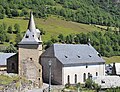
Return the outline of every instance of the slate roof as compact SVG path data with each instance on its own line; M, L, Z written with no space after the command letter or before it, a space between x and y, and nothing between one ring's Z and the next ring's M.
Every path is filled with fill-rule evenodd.
M19 45L26 44L39 44L41 41L42 43L39 29L36 29L34 20L32 12L30 14L30 19L28 24L28 28L22 40L20 40L22 41L18 43ZM40 38L40 39L39 40L39 38Z
M16 54L17 53L0 53L0 65L6 65L7 59L8 58Z
M88 63L86 64L97 63L102 63L106 62L102 59L102 57L97 54L99 54L91 45L83 44L85 45L79 44L55 44L53 45L54 49L54 54L57 59L64 65L73 65L84 64Z

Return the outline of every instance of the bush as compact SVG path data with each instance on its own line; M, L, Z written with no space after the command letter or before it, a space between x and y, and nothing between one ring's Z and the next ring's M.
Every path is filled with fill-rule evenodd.
M65 88L69 88L70 86L71 85L67 83L66 85L65 83Z
M99 92L99 91L101 88L101 86L100 86L94 82L90 79L88 78L85 83L85 87L87 87L87 88L96 90L98 92Z
M17 51L15 47L11 44L6 48L5 53L17 53Z
M19 16L19 12L16 10L12 10L12 12L11 13L13 17L15 17Z
M85 83L85 87L92 89L93 80L92 82L92 80L88 78Z
M99 91L101 88L101 86L100 86L94 82L93 83L92 87L93 85L93 89L94 89L98 92L99 92Z

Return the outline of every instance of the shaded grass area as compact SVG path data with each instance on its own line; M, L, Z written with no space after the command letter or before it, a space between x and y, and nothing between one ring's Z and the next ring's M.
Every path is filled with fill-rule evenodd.
M19 77L18 75L13 75L7 76L9 75L2 75L4 74L0 75L0 91L4 89L10 90L8 89L14 89L14 87L17 91L20 87L23 87L23 85L27 87L30 87L31 81L30 81L23 77ZM12 91L11 90L11 92L12 92Z
M106 64L113 63L113 62L120 63L120 56L115 56L111 57L108 57L110 58L104 57L102 58L106 60Z
M18 76L10 77L6 75L0 75L0 85L6 85L10 84L13 80L18 80L20 78Z
M90 25L78 23L64 20L63 18L59 18L56 16L50 16L46 19L35 18L35 22L37 27L39 28L43 28L44 31L46 31L46 34L42 36L42 40L44 41L48 41L51 37L51 36L56 38L58 35L62 33L62 34L66 36L66 35L71 34L77 34L82 32L85 33L93 31L99 31L101 30L93 25ZM4 23L3 22L7 24L7 26L12 25L13 27L15 23L18 23L20 26L21 32L26 32L28 23L28 20L25 20L21 17L17 18L8 18L2 19L0 20L0 24ZM11 37L11 41L13 42L15 41L14 38L15 40L15 35L12 35Z

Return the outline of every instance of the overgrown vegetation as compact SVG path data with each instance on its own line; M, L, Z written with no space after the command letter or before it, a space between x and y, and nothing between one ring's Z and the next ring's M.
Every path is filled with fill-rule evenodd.
M0 43L6 42L10 42L11 37L10 34L20 34L20 28L19 24L15 23L17 24L14 24L14 28L11 26L6 26L8 25L4 23L0 25ZM15 38L18 39L18 37ZM19 36L19 38L20 38L20 37Z
M2 91L3 92L4 90L13 92L13 90L16 91L14 90L18 91L17 90L21 91L24 90L26 88L32 87L31 86L31 81L30 81L23 77L20 77L16 75L8 75L10 76L1 74L0 77L0 91ZM21 88L22 90L20 90Z
M88 44L88 39L90 39L90 42L93 47L103 56L109 57L114 56L120 55L120 33L118 31L112 32L109 30L104 33L95 31L94 32L90 32L86 34L84 33L76 34L72 34L65 36L62 34L61 33L58 37L58 39L56 39L52 37L50 41L46 42L46 44L47 46L45 47L48 47L52 44L58 42L63 43L70 44L74 43L72 44Z
M11 18L13 17L24 16L27 18L28 15L30 10L34 10L33 11L36 17L40 17L45 18L50 15L48 14L59 15L65 17L66 20L70 20L82 23L93 24L98 24L102 25L113 26L120 27L120 8L119 3L114 3L113 0L78 0L43 0L4 0L0 1L0 18L3 19L7 14L7 17Z
M120 56L113 56L111 57L103 57L106 62L106 64L115 63L113 62L117 63L120 63Z
M85 82L85 87L89 89L93 89L97 91L98 92L99 92L99 91L101 88L102 87L91 80L93 79L88 78Z
M89 78L88 78L85 83L85 84L78 83L73 85L71 84L66 84L64 90L63 88L63 92L64 92L68 91L66 92L71 91L80 92L78 91L82 92L80 91L89 92L87 91L92 92L99 92L101 90L101 86L100 86L94 82Z
M106 90L105 92L120 92L120 87L116 87L118 88L111 88Z

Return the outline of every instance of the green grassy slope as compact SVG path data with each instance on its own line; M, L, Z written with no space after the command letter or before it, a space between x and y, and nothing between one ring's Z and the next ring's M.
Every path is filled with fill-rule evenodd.
M53 37L57 37L61 32L63 35L74 34L82 32L87 33L85 32L96 31L98 30L99 31L101 30L93 25L90 25L78 23L73 22L64 20L60 19L62 18L58 18L55 16L51 16L46 19L41 19L35 18L35 22L37 27L42 28L43 28L44 31L46 31L46 34L42 36L42 40L45 41L49 40L51 37L51 36ZM15 23L18 23L20 26L21 32L25 32L27 28L28 22L28 20L24 20L21 18L16 18L12 19L8 18L4 18L6 19L0 20L1 25L3 22L7 24L7 26L10 25L14 26ZM13 35L11 39L13 42L15 38L15 35Z
M106 60L106 64L107 64L115 62L120 63L120 56L114 56L112 57L108 57L110 58L104 57L102 57Z

